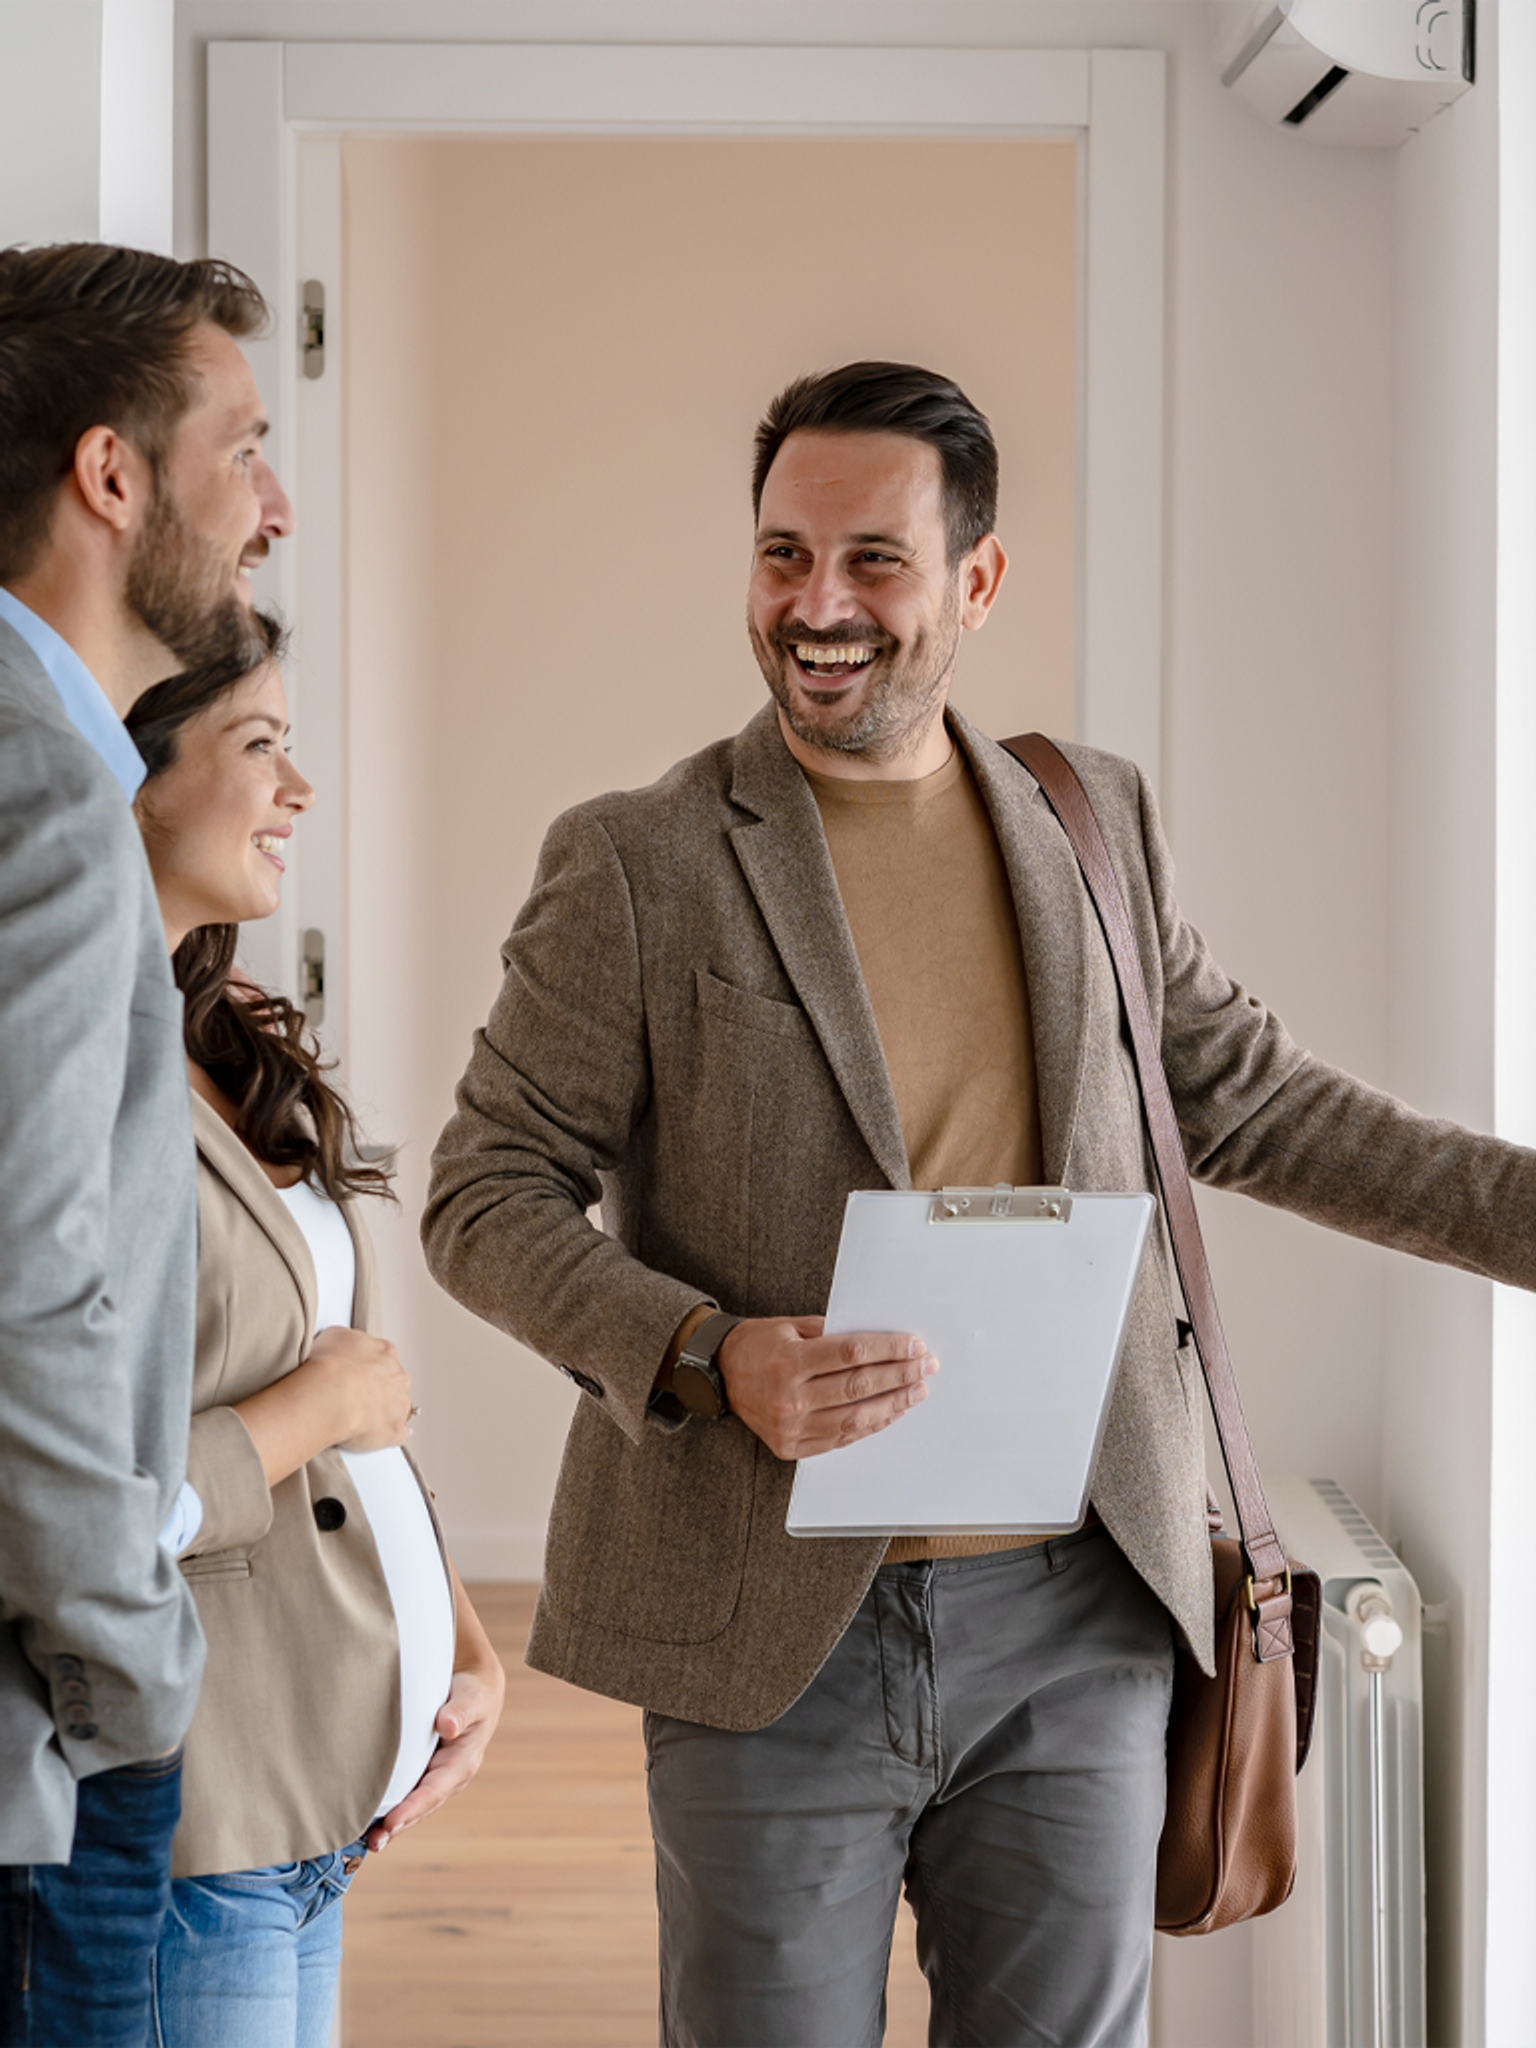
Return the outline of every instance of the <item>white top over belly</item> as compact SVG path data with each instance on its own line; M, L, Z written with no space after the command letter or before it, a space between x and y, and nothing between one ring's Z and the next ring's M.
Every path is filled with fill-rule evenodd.
M383 1815L403 1798L420 1778L436 1746L435 1718L448 1693L452 1676L455 1635L452 1588L420 1485L402 1450L392 1448L366 1453L341 1452L374 1536L396 1620L401 1668L401 1745L378 1811ZM352 1326L356 1274L355 1247L340 1209L318 1189L303 1182L278 1192L306 1239L315 1267L318 1288L316 1329Z

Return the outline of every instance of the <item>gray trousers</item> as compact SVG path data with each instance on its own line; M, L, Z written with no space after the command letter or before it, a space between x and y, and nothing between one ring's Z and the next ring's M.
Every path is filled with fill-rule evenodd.
M877 2048L884 2034L886 1970L902 1881L917 1916L919 1957L931 1990L930 2048L1135 2048L1143 2042L1151 1955L1156 1847L1162 1823L1172 1651L1169 1617L1106 1534L1096 1527L1026 1549L982 1557L883 1566L841 1642L796 1705L768 1728L742 1735L647 1713L647 1769L659 1882L661 2048Z

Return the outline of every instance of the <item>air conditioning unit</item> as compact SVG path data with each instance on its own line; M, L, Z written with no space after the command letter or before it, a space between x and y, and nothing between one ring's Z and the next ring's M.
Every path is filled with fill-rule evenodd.
M1311 140L1355 146L1395 147L1471 86L1474 76L1475 0L1249 0L1239 3L1222 10L1230 19L1218 51L1222 83L1269 122Z

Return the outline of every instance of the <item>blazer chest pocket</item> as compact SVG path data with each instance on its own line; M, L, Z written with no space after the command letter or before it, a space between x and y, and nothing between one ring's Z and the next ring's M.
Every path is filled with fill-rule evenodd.
M696 1001L685 1056L675 1073L675 1099L685 1112L677 1125L678 1185L708 1188L708 1201L691 1200L679 1218L672 1269L710 1278L706 1291L721 1292L736 1313L759 1313L748 1305L752 1258L749 1234L753 1187L761 1172L762 1129L791 1104L795 1115L819 1111L818 1089L830 1081L810 1019L796 1004L755 993L695 968ZM804 1127L797 1123L796 1153L803 1151ZM775 1196L782 1176L776 1169L769 1175Z
M796 1005L746 991L701 969L695 969L698 1005L707 1018L718 1020L737 1030L775 1039L804 1042L813 1041L815 1034L806 1013Z

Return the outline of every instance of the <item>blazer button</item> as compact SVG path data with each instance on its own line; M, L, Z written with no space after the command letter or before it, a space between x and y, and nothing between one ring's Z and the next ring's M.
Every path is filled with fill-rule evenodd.
M60 1688L61 1694L66 1700L77 1701L88 1700L90 1696L88 1687L82 1679L70 1678L65 1681Z
M586 1393L596 1399L605 1398L605 1391L602 1385L594 1378L566 1364L559 1364L557 1369Z
M59 1655L54 1660L56 1669L60 1676L67 1679L83 1677L84 1667L82 1660L72 1655Z
M64 1732L68 1735L82 1741L87 1741L95 1739L99 1732L97 1727L94 1723L69 1724Z
M335 1497L323 1497L314 1503L313 1512L317 1526L324 1532L331 1532L340 1528L346 1520L347 1512L345 1505Z

